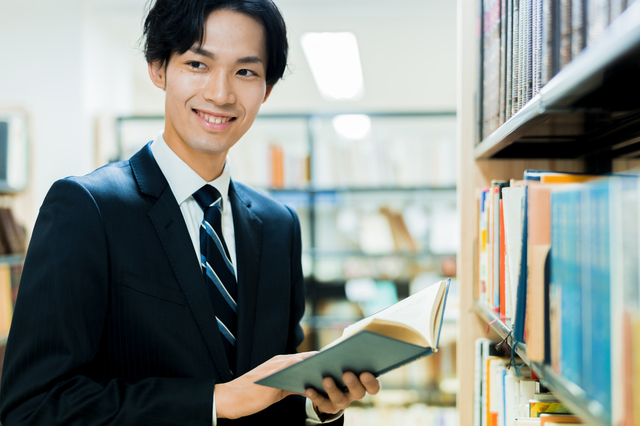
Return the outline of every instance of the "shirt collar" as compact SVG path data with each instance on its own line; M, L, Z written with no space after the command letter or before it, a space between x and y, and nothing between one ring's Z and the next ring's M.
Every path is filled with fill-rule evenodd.
M218 178L211 182L207 182L203 179L170 149L163 137L163 132L160 132L156 138L152 143L150 148L154 157L166 179L179 205L186 201L196 191L206 184L210 184L218 190L225 201L223 208L228 198L228 192L230 181L230 168L228 158L225 162L222 174Z

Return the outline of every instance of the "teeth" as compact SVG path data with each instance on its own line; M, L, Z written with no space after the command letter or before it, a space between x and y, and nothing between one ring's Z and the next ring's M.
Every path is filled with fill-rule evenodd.
M210 122L211 123L218 124L225 123L231 120L231 117L217 117L202 113L202 112L198 111L197 114L204 119Z

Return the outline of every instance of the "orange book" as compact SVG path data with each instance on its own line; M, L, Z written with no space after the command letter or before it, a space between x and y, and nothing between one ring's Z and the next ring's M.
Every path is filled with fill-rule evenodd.
M548 291L548 284L545 277L545 266L551 243L551 201L551 185L531 185L528 191L528 216L527 269L528 273L527 286L525 330L527 337L527 356L531 361L542 362L547 360L548 344L547 340L545 319L548 318L548 308L546 298Z
M562 415L544 414L540 415L541 422L541 426L547 423L562 423L579 424L583 423L580 418L575 416L569 415Z
M583 182L597 177L599 176L594 175L572 174L551 174L547 175L541 175L540 183L544 184L563 183L578 183Z
M499 426L498 423L498 413L493 412L491 413L490 414L490 426Z
M270 152L271 166L271 184L273 188L279 189L284 188L284 155L282 147L278 145L272 144L269 148Z

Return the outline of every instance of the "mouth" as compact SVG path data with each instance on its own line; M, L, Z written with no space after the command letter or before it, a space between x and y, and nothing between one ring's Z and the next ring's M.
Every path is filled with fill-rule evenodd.
M236 117L224 115L216 115L212 114L199 110L193 109L193 112L203 119L205 121L214 124L222 124L237 120Z

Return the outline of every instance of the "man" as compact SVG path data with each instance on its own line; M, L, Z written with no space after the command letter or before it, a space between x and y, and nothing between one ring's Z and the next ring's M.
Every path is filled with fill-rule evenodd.
M86 176L56 181L42 205L28 252L6 352L0 395L0 420L3 425L135 425L296 424L335 420L352 401L380 389L374 375L346 373L343 378L349 389L343 393L329 377L324 381L326 397L311 389L303 396L253 384L257 380L309 356L294 353L303 336L299 324L304 307L300 230L294 211L229 178L226 156L229 149L245 134L285 69L287 48L285 25L272 0L157 0L145 21L146 53L151 81L166 92L164 132L129 160L106 166Z

